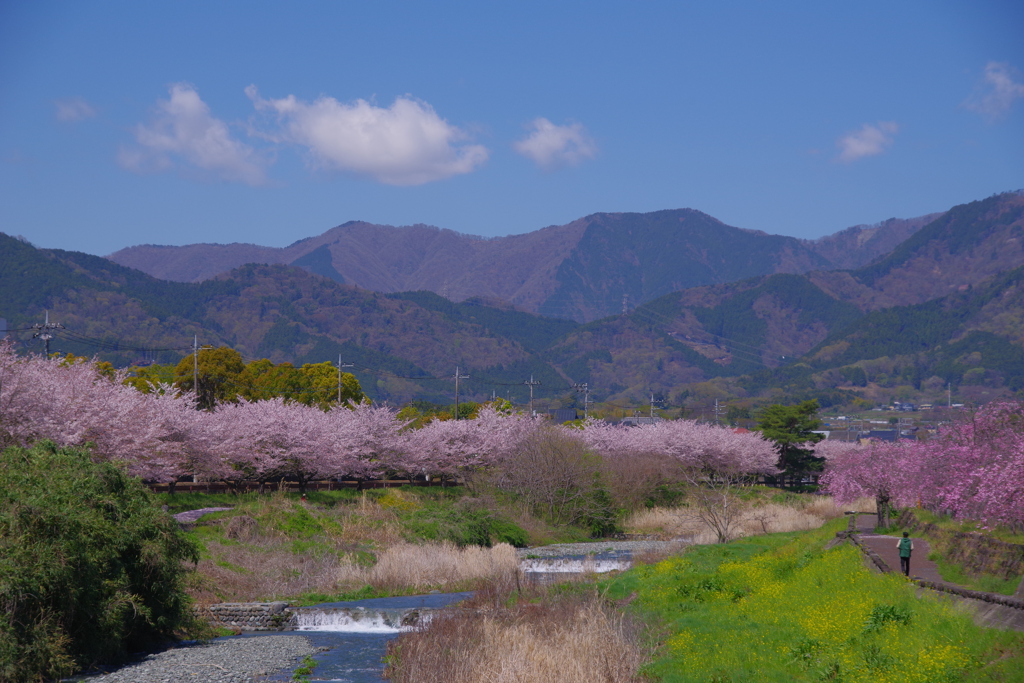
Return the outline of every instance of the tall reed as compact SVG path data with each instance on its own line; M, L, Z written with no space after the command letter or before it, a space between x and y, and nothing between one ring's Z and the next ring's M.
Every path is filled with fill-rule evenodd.
M391 680L397 683L559 683L623 682L636 680L637 671L646 659L639 642L639 628L631 619L602 602L596 597L562 596L558 598L550 597L539 604L523 601L511 608L484 610L452 608L435 617L424 630L402 635L390 648Z

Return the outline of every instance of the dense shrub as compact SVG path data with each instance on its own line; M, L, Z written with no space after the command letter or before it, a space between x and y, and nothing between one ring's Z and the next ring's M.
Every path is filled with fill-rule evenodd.
M0 681L26 681L58 676L95 662L112 661L183 631L194 631L197 627L183 586L186 570L183 560L198 561L198 547L182 535L173 519L157 507L153 498L140 482L110 463L92 463L87 451L41 442L30 449L10 448L0 454L0 646Z
M496 468L492 481L498 489L527 503L536 515L557 526L570 525L585 529L593 536L600 536L614 531L618 510L606 486L602 458L588 451L585 445L572 434L555 430L541 430L524 440L513 455L504 459Z
M429 504L423 507L404 514L403 525L415 538L437 541L449 541L459 546L476 545L490 547L493 543L507 543L516 547L525 547L527 543L527 534L521 527L509 521L496 518L489 511L458 505Z

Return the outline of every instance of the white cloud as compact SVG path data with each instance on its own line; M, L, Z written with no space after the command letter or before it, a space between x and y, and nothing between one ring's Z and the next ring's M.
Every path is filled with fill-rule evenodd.
M1020 73L1007 63L989 62L985 67L982 81L974 95L965 102L964 106L983 115L990 120L995 120L1006 114L1011 107L1015 99L1024 97L1024 83L1019 81Z
M80 97L55 100L55 115L58 120L64 122L73 122L82 120L96 116L96 110L87 101Z
M859 130L848 133L840 137L835 144L840 148L839 161L848 163L862 158L881 154L893 144L895 134L899 131L899 126L894 122L880 122L874 125L865 123Z
M147 125L139 124L134 131L138 147L122 149L118 159L124 167L137 171L167 169L174 166L177 160L210 172L223 179L257 185L265 181L263 161L250 146L233 139L226 123L211 116L208 105L202 101L193 86L179 82L169 87L170 99L159 101L152 121Z
M382 183L403 186L418 185L473 171L488 158L488 151L484 146L466 143L467 135L441 118L429 104L409 97L398 97L389 108L378 107L360 98L350 105L323 95L312 103L303 102L291 95L282 99L261 99L255 86L249 86L246 91L257 109L275 112L282 126L281 132L272 139L304 146L309 150L317 166L368 176Z
M595 158L597 151L596 144L580 123L561 126L556 125L544 117L540 117L531 122L532 132L524 138L514 143L515 150L534 161L538 166L549 170L568 165L577 165L585 160Z

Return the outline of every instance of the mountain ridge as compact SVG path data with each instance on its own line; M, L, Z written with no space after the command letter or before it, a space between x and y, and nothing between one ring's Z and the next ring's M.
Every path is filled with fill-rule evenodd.
M364 364L357 376L374 398L393 401L442 396L456 364L473 377L465 382L467 396L484 397L500 388L511 392L531 375L543 382L543 392L570 392L573 384L587 381L594 396L631 401L651 396L729 397L821 398L823 402L847 401L891 388L894 396L950 384L1000 397L1024 387L1024 195L1010 193L958 206L917 229L903 246L859 269L768 274L669 292L623 312L583 324L533 315L497 298L471 298L457 303L429 290L380 294L287 264L249 264L196 284L161 280L103 258L76 252L40 249L0 234L0 313L15 329L28 327L50 310L50 319L65 323L58 350L93 353L122 365L136 358L138 347L173 349L157 359L165 363L187 353L194 334L204 343L232 345L247 356L300 363L345 360ZM647 233L628 247L638 254L661 245ZM606 240L610 253L623 253L600 225L589 238ZM580 260L581 276L594 264ZM608 223L630 218L606 214ZM304 251L313 255L330 240ZM694 222L712 220L689 212ZM334 266L317 260L307 267ZM678 213L661 216L678 222ZM646 282L654 291L663 284Z
M799 272L864 264L883 255L904 237L919 229L928 217L893 219L874 226L858 226L812 241L771 234L755 229L731 227L696 209L674 209L643 213L631 212L595 213L568 223L516 235L483 238L423 224L398 227L351 221L278 249L245 243L173 246L139 245L120 250L106 258L165 280L197 282L248 263L293 264L332 279L382 293L426 290L457 302L475 297L504 301L527 312L587 322L642 303L674 290L778 272Z

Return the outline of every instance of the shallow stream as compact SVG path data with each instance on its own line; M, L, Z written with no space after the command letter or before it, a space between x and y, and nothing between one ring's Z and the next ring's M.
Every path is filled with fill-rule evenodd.
M461 592L325 603L298 610L297 627L294 632L310 639L314 647L330 648L313 656L318 664L309 680L342 683L380 682L387 642L416 622L429 618L429 612L468 598L473 593ZM525 557L521 559L521 568L528 581L547 583L572 574L599 573L630 568L632 562L630 550L601 548L602 552L590 554L554 554L546 551L542 556ZM233 637L254 638L277 634L281 632L257 632ZM292 675L288 672L271 677L271 681L288 681Z

